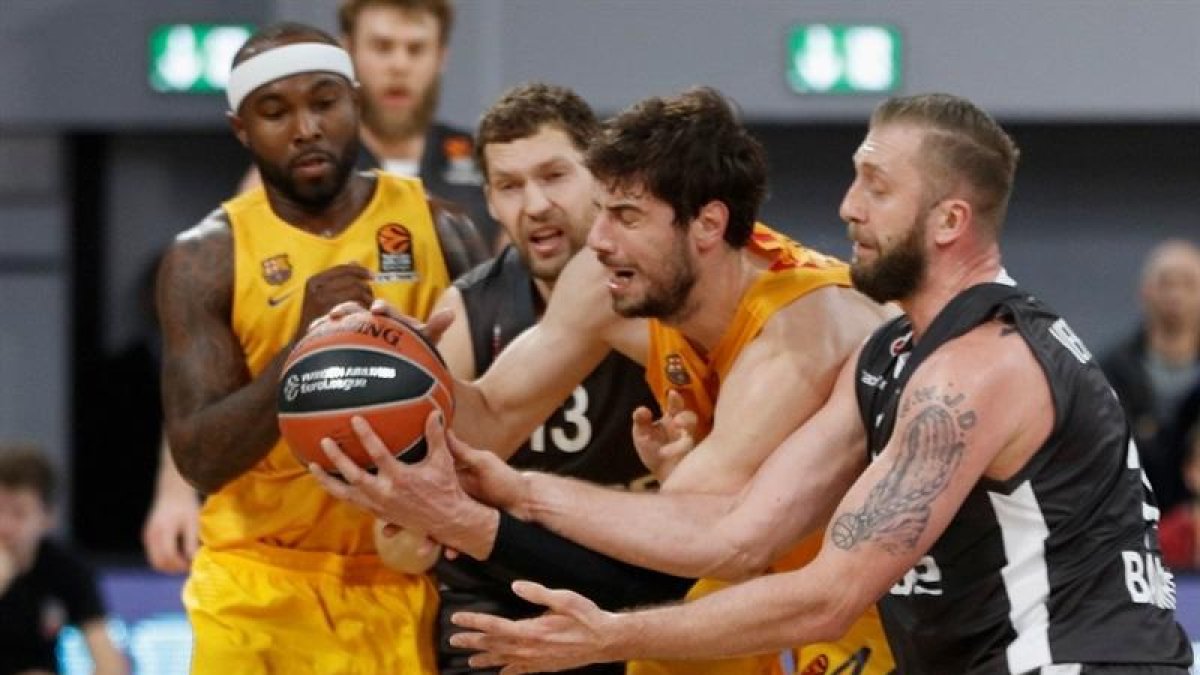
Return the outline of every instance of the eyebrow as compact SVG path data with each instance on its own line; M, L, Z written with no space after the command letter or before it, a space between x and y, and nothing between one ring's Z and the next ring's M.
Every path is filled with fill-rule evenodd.
M880 164L872 160L862 160L856 152L855 157L855 165L857 170L869 178L887 178L889 174L887 170Z
M595 204L606 211L618 216L622 214L631 212L640 215L645 213L645 210L635 204L625 202L621 202L614 204L604 205L596 200Z
M570 162L569 158L561 155L557 155L538 163L529 168L529 172L534 172L543 171L550 168L556 168L560 166L569 166ZM517 177L521 173L525 173L520 171L507 171L501 168L494 168L492 172L497 176L509 178Z

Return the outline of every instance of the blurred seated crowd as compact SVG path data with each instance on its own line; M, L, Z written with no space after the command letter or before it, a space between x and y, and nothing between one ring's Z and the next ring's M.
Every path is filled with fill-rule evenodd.
M1200 569L1200 547L1196 546L1200 527L1200 246L1184 240L1168 240L1153 249L1144 264L1139 291L1143 317L1130 336L1102 357L1101 365L1128 414L1143 465L1160 510L1160 537L1165 562L1176 571Z

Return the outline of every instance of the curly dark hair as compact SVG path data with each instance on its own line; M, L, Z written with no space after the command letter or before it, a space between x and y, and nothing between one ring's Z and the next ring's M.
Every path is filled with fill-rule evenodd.
M699 87L671 97L654 97L641 101L605 123L587 153L586 164L595 176L610 189L641 187L673 208L676 224L681 227L697 216L701 208L713 201L723 202L730 212L724 240L736 249L744 246L749 239L760 207L767 194L767 165L763 148L738 119L730 102L713 88Z
M488 172L484 147L493 143L506 143L533 136L544 126L555 126L567 134L575 148L584 153L599 130L599 121L590 106L571 89L538 81L515 86L507 90L481 117L477 129L474 150L478 164L486 179Z

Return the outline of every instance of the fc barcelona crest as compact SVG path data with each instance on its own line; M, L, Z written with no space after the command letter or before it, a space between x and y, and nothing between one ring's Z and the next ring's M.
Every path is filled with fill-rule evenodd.
M261 261L263 277L268 284L277 286L285 283L292 277L293 269L287 254L279 254L265 259Z

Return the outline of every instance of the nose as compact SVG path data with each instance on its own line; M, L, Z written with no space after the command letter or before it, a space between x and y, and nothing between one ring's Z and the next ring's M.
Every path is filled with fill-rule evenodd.
M839 216L845 223L852 224L862 222L864 218L862 210L861 201L858 196L859 191L857 179L848 189L839 206Z
M604 211L600 211L596 216L589 231L587 239L587 245L597 253L610 253L614 251L614 246L612 238L612 225L611 220Z
M386 61L387 68L394 73L403 73L410 69L414 60L409 48L404 45L398 45L389 50Z
M305 110L300 110L297 115L297 120L295 128L295 139L297 143L304 144L320 139L322 136L322 131L321 116L313 111Z
M524 197L524 209L527 215L535 219L546 214L552 208L552 203L545 193L541 185L535 180L530 180L525 182Z

